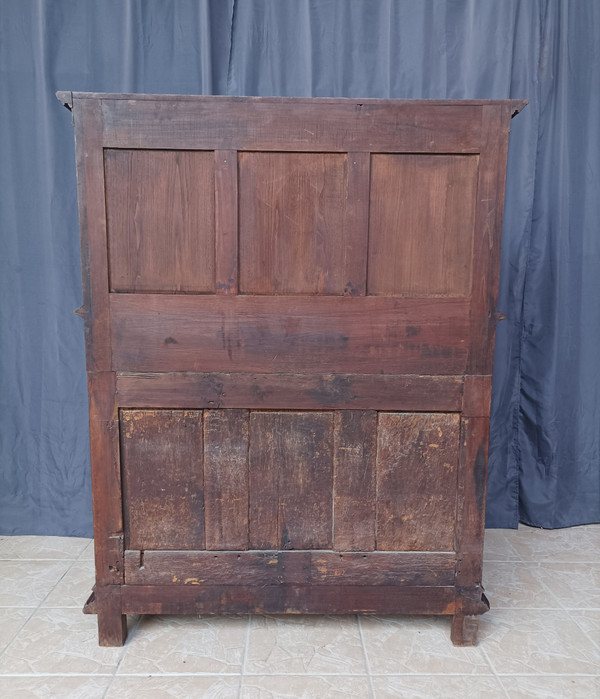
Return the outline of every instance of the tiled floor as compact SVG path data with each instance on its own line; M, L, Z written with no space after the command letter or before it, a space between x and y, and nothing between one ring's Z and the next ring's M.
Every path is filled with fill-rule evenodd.
M93 581L92 547L89 540L45 537L0 537L0 696L8 699L68 697L119 699L165 697L392 697L518 699L527 697L600 699L600 524L564 530L545 531L522 527L519 531L493 530L486 532L485 584L493 609L481 619L479 647L457 649L450 644L448 618L391 617L387 618L325 617L192 618L162 617L130 618L130 636L125 648L101 648L97 646L95 617L80 613Z

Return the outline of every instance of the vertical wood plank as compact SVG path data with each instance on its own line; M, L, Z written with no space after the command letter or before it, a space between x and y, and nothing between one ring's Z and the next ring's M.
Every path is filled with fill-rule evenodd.
M100 100L76 99L73 104L73 115L75 127L76 159L80 227L83 294L83 316L85 324L87 370L100 372L111 371L111 358L108 296L109 288L108 273L104 167L102 144L103 130Z
M374 295L417 295L467 297L471 288L471 256L473 244L478 155L462 155L400 154L394 155L374 154L372 160L369 250L368 293Z
M492 375L495 326L497 321L496 306L498 287L502 222L510 116L510 104L498 104L482 106L482 146L477 188L477 205L475 217L475 229L477 233L473 248L473 270L471 290L471 344L467 374Z
M343 294L347 296L362 296L366 295L369 222L369 201L371 154L367 152L349 152L347 158L347 199L345 225L346 230L343 248L344 260L342 264L345 274Z
M485 523L485 509L488 443L489 437L489 420L486 416L461 419L461 439L460 464L457 493L458 523L455 546L458 560L457 569L457 585L464 588L481 585L484 529Z
M344 410L336 412L334 418L334 549L342 551L371 551L375 549L375 465L377 446L377 413L373 411Z
M347 170L347 155L341 153L239 152L240 290L249 294L298 294L343 295L346 281L351 280L344 265L349 262L351 271L363 262L352 259L360 251L346 249L346 209L348 201Z
M248 461L249 411L240 409L204 410L204 480L205 502L205 528L206 548L210 550L244 550L248 548Z
M124 501L125 534L128 549L142 550L147 549L204 549L203 442L202 411L152 410L121 410L121 443Z
M108 228L111 291L130 292L215 292L214 157L212 152L159 150L105 150L107 224Z
M123 530L119 435L115 396L116 387L115 374L111 372L89 372L88 377L90 444L93 508L96 581L98 586L119 584L123 578Z
M250 547L258 549L316 549L332 547L332 515L333 461L332 447L333 417L331 412L298 413L290 412L254 412L250 418L250 445L249 454L250 484Z
M456 518L456 499L459 441L459 416L454 414L401 413L380 413L378 425L377 482L377 550L435 551L450 551L454 549Z
M231 150L215 150L215 255L216 277L216 293L221 294L238 294L238 160L237 151Z

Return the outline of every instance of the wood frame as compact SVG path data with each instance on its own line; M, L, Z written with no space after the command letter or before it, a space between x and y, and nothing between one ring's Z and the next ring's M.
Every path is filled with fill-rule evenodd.
M206 97L155 95L116 95L60 92L56 97L74 113L84 298L80 314L85 321L94 516L96 587L84 611L97 613L100 645L122 645L126 637L126 614L290 613L452 614L452 642L461 645L476 644L478 616L489 608L481 583L487 456L494 332L499 315L496 306L505 170L510 119L527 104L522 100L433 101ZM184 410L426 411L459 414L460 442L455 497L456 523L453 552L403 551L398 552L321 550L219 552L126 550L120 416L123 409ZM370 154L457 154L478 156L470 294L462 298L409 298L368 295L366 265L353 263L352 280L337 297L297 297L295 310L318 336L358 334L350 350L326 344L314 354L301 344L292 349L282 340L270 339L264 355L209 347L204 340L215 318L226 318L228 336L241 338L243 348L253 342L238 317L282 317L289 297L240 296L238 222L239 216L238 153L291 151L302 153L347 153L350 219L355 233L368 227ZM106 149L214 150L215 252L215 295L110 293L105 168ZM382 344L383 329L391 324L391 313L422 335L399 353L397 336ZM354 240L358 260L367 259L367 237ZM369 348L379 342L379 365L369 358ZM205 573L201 583L193 573L200 567ZM361 310L350 304L363 296Z

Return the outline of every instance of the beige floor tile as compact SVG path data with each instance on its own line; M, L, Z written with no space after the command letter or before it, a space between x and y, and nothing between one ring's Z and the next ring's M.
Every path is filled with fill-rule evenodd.
M585 677L564 677L541 676L537 677L502 677L501 681L508 693L510 699L600 699L600 685L599 678Z
M16 678L0 677L0 696L11 699L102 699L112 678L108 676L81 676L79 677L22 677Z
M581 629L584 631L594 644L600 648L600 610L579 610L569 611L570 615Z
M87 539L88 543L79 556L79 560L94 560L94 544L93 539L91 540Z
M343 697L366 699L371 696L367 677L329 676L325 677L288 675L289 676L267 676L243 677L241 699L304 699L345 698Z
M483 584L493 610L503 608L541 608L560 609L561 605L558 599L548 590L543 581L545 577L544 572L539 570L539 564L533 564L513 562L486 562L483 567Z
M247 621L247 617L208 617L144 616L127 644L126 651L118 670L118 674L140 673L236 673L241 671L241 666Z
M400 697L406 699L506 699L506 695L501 686L499 680L492 676L427 676L373 677L374 694L376 699L396 699Z
M0 607L16 607L21 606L26 607L37 606L44 599L66 572L71 564L69 560L47 560L43 561L23 560L0 560Z
M74 562L62 578L56 585L44 601L41 607L72 607L81 609L89 596L92 590L94 583L94 568L93 561L84 560Z
M0 541L0 559L76 559L88 545L90 540L85 538L42 536L1 536Z
M398 674L407 673L430 674L491 674L491 669L479 647L455 647L450 642L450 619L441 617L413 617L364 618L360 620L369 664L372 674Z
M600 561L593 563L571 563L567 565L560 563L545 563L541 566L538 574L543 576L543 580L549 589L558 599L563 607L569 609L600 609Z
M593 525L554 530L545 530L521 526L518 531L508 534L509 540L524 561L541 562L597 562L600 543L600 525Z
M111 685L104 699L164 699L168 697L176 697L180 699L237 699L239 691L240 677L204 676L186 676L168 675L166 676L148 676L144 677L116 676Z
M0 608L0 654L5 649L35 610L35 608Z
M495 529L486 529L484 539L484 561L520 561L521 557L514 547L511 542L511 536L515 530Z
M252 618L251 622L245 672L255 674L309 674L316 675L328 673L351 674L367 673L356 619L353 615L349 617L307 616L269 616Z
M103 648L98 646L96 617L82 614L80 610L72 609L38 609L25 624L8 647L0 657L0 674L38 673L43 674L64 674L79 673L84 674L113 673L123 652L123 648Z
M589 639L573 620L566 611L543 610L506 610L498 609L483 616L480 623L480 644L498 674L596 674L600 665L600 650L592 645Z

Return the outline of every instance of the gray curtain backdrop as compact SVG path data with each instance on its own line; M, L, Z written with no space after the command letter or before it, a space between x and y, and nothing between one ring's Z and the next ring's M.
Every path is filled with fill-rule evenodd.
M600 4L594 0L455 0L213 0L0 0L0 233L0 534L91 535L91 513L86 390L82 323L72 312L81 302L74 148L70 114L54 99L55 90L211 94L419 98L529 98L531 103L513 122L509 155L499 307L509 318L498 325L494 382L487 525L515 528L519 521L550 528L600 521L600 383L595 354L600 337Z

